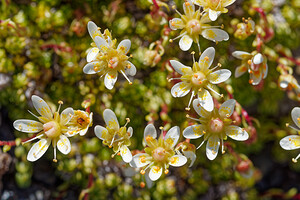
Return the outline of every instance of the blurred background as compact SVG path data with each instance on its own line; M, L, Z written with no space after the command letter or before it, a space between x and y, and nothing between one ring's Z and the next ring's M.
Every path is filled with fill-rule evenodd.
M192 57L189 52L184 52L179 49L177 40L170 44L169 39L178 36L180 31L171 31L168 24L169 19L180 16L170 7L175 4L178 10L183 13L182 4L184 0L88 0L84 1L74 0L2 0L0 15L0 137L2 149L0 155L0 195L2 200L21 199L39 200L48 199L205 199L300 199L300 164L291 161L300 151L284 151L278 142L287 135L297 133L284 125L292 122L290 115L292 108L299 105L299 92L292 87L280 88L279 81L289 74L297 82L300 72L300 2L296 0L238 0L228 8L229 12L220 16L212 25L224 25L224 30L230 34L229 41L216 44L201 37L200 42L202 51L211 46L216 48L215 65L219 62L233 74L229 81L219 85L220 92L224 94L225 98L234 97L238 103L234 118L240 126L245 127L251 138L245 142L237 142L229 139L226 143L226 153L211 161L206 158L204 146L197 151L197 159L192 167L170 168L170 173L156 182L151 188L144 186L145 179L137 172L122 162L119 156L111 159L112 150L106 147L94 134L94 125L104 125L102 113L106 107L115 111L121 125L125 124L125 118L129 116L134 132L130 150L143 150L142 142L144 127L150 122L167 129L178 124L182 130L194 122L186 118L187 113L184 109L190 97L172 98L170 91L175 82L168 83L167 78L178 76L169 64L169 59L176 59L188 66L192 66ZM20 145L20 140L33 136L13 130L12 122L17 119L35 119L27 110L34 111L30 98L34 93L47 101L55 111L59 100L64 101L63 108L70 107L81 110L88 101L94 114L93 125L85 137L71 137L72 151L66 156L59 153L57 163L52 162L53 149L49 148L46 154L33 164L25 159L32 144ZM107 27L119 42L126 37L132 41L130 61L138 68L132 86L120 75L113 91L107 90L98 75L86 75L81 71L86 63L86 55L92 41L87 31L87 22L93 20L104 31ZM234 71L241 61L236 59L231 55L233 51L239 50L251 52L257 49L259 41L263 47L262 53L266 56L269 67L269 75L257 86L251 86L248 73L239 78L234 78ZM239 33L243 17L247 19L251 17L256 25L255 33L244 36ZM16 141L15 145L7 145L2 141ZM198 146L201 141L195 140L190 142ZM193 45L191 50L198 52L197 46ZM192 108L189 114L197 117ZM216 96L215 100L223 101Z

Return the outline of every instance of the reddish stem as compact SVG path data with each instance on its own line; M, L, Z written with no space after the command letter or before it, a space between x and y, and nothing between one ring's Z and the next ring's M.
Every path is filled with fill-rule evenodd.
M286 58L295 64L295 65L300 66L300 61L299 61L292 57L288 56L283 52L279 52L279 54Z
M93 184L93 180L94 178L92 173L90 173L89 176L88 184L87 189L91 187ZM84 197L84 200L89 200L89 195L87 192Z
M159 6L156 0L152 0L154 5L158 11L159 7Z
M47 44L43 45L40 47L42 50L50 48L54 49L54 51L60 50L61 51L66 52L70 52L73 50L69 47L65 47L60 45L54 44Z
M16 141L15 140L13 141L0 141L0 146L6 146L4 145L12 146L16 146ZM21 140L21 142L26 142L26 141L31 139L37 136L35 134L34 136L24 139Z

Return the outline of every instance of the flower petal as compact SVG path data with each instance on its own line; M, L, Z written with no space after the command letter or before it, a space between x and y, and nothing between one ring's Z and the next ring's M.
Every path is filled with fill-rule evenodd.
M149 157L150 156L146 153L140 153L138 154L137 154L133 156L131 161L130 162L130 166L136 168L144 167L145 166L149 164L150 162L150 160L145 159Z
M175 155L171 157L170 160L169 164L172 166L177 167L183 166L185 163L186 165L187 159L185 156L179 155Z
M192 16L193 15L195 11L195 7L193 3L192 4L191 0L186 0L183 4L183 8L185 15L190 16Z
M223 3L223 7L226 7L234 3L236 0L224 0Z
M104 140L105 140L108 134L108 131L105 127L98 125L96 127L95 125L94 132L95 134L99 139Z
M264 80L267 76L268 72L268 66L266 62L263 66L263 78Z
M192 71L191 67L189 67L184 65L178 61L174 60L170 60L170 63L177 73L178 73L182 75L187 74L188 72L192 73Z
M125 70L125 73L131 76L135 76L137 71L135 65L134 65L129 61L127 61L130 66L130 68L127 67Z
M84 66L83 71L85 74L95 74L101 71L103 68L101 68L101 62L95 61L97 62L92 62L88 63ZM95 71L95 68L101 69L99 71Z
M148 188L150 189L153 185L154 184L152 180L151 180L149 176L149 172L148 172L146 173L145 174L145 180Z
M250 73L250 80L252 80L252 85L257 85L261 82L262 78L262 71L260 70L256 71L252 71L252 73Z
M207 90L202 88L203 89L199 92L198 93L198 97L199 103L205 110L210 112L212 111L214 107L214 103L211 95Z
M174 147L177 143L179 139L180 135L180 128L177 126L175 126L171 128L166 134L164 139L166 143L167 143L172 147Z
M300 107L296 107L292 109L291 114L293 122L295 123L298 128L300 128Z
M91 112L89 116L89 119L90 121L86 128L85 128L81 130L80 130L79 134L80 136L84 136L87 132L92 122L93 118L93 113Z
M253 56L249 53L244 51L235 51L232 53L232 57L233 55L234 57L242 60L251 58Z
M162 167L157 166L153 166L153 168L152 166L149 172L149 178L153 181L155 181L159 179L162 174Z
M74 114L74 112L73 108L69 107L65 109L64 109L60 115L60 124L65 125L71 120Z
M91 21L89 21L87 25L88 31L92 39L94 40L96 36L98 36L102 37L102 35L100 31L95 23Z
M183 132L183 136L188 139L196 139L202 137L206 131L206 130L205 126L201 124L196 124L198 125L194 125L186 127Z
M216 20L221 13L220 11L217 11L209 9L209 17L211 20L212 21L216 21Z
M99 49L96 47L94 47L90 49L87 55L87 62L90 62L94 60L96 56L99 52Z
M129 138L132 137L133 133L133 128L131 127L130 126L127 130L127 131L129 134Z
M201 55L199 59L199 64L201 65L206 67L204 68L209 68L213 62L215 55L215 49L212 47L210 47L206 49Z
M42 130L43 130L43 124L37 121L24 119L21 119L14 121L13 125L15 129L22 132L31 133L36 133Z
M196 159L196 154L192 151L183 151L184 156L188 159L190 159L190 163L189 167L191 167L194 163Z
M131 41L129 39L125 39L121 41L118 46L117 49L119 52L124 52L122 53L127 54L130 49L131 45Z
M187 35L185 35L180 39L179 43L180 49L183 51L185 51L189 50L193 42L192 38L191 38Z
M33 105L37 111L40 115L46 118L51 119L53 118L53 114L50 108L46 102L41 98L38 96L34 95L31 97L33 104Z
M213 84L218 84L224 82L228 79L229 79L231 75L231 71L227 69L222 69L218 70L209 74L209 81Z
M291 135L287 136L280 140L280 145L283 149L288 150L292 150L300 148L300 136L298 135Z
M202 107L200 103L199 104L199 99L195 99L193 102L193 106L195 111L196 111L199 116L206 118L210 113Z
M220 116L224 117L228 117L227 118L231 116L234 110L236 102L236 100L232 99L230 99L226 101L220 106L219 111Z
M49 138L47 139L42 139L38 141L38 142L33 145L28 153L27 158L27 160L33 162L39 159L47 150L51 143L51 139Z
M220 41L226 41L230 38L229 37L228 33L223 30L214 28L210 28L212 29L206 29L203 31L202 32L202 36L207 39L210 40L215 41L213 42Z
M237 78L244 74L247 70L248 69L246 65L240 65L242 66L238 66L235 71L235 78Z
M146 143L147 144L148 144L146 140L147 136L150 136L154 139L158 138L157 137L157 132L153 124L149 124L145 127L144 134L144 140Z
M131 152L126 145L122 145L120 149L120 153L122 158L124 162L128 163L132 160L132 156Z
M210 160L214 160L216 157L218 153L218 151L220 144L220 140L218 136L214 135L210 136L207 142L206 149L206 154L208 159Z
M260 53L259 53L255 55L252 60L254 65L255 64L258 65L256 64L261 64L264 60L263 55Z
M178 18L174 18L170 20L169 21L169 25L172 30L175 30L184 28L184 24L182 20L183 19Z
M244 141L248 139L249 137L248 133L243 129L237 126L231 125L225 127L225 131L226 135L235 140L240 141Z
M118 75L117 71L111 71L109 72L105 75L104 82L106 88L110 90L113 89L115 83L116 83Z
M68 138L64 135L60 135L60 138L57 143L57 147L60 152L66 155L67 154L71 151L71 144Z
M96 45L101 52L106 52L109 47L108 43L105 41L106 40L98 36L97 35L94 39L94 41Z
M103 117L106 124L110 129L114 129L114 130L118 131L120 128L117 118L115 114L112 110L108 109L105 109L103 113Z
M184 82L181 82L177 83L172 87L171 92L172 96L175 97L182 97L186 95L190 92L191 88L191 85Z

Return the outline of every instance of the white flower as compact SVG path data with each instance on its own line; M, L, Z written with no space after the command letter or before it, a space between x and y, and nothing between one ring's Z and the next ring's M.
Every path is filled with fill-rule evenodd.
M132 155L130 151L127 146L129 146L131 143L130 139L133 133L133 131L132 127L129 127L127 131L126 127L130 120L127 118L127 122L124 126L120 128L117 118L115 114L112 110L108 109L105 109L103 113L103 117L106 124L106 128L102 126L98 125L96 126L94 130L95 134L99 139L103 140L103 144L108 145L111 149L112 147L114 152L116 153L111 156L113 157L120 152L120 154L124 162L129 163L132 159Z
M116 82L118 75L118 71L128 80L129 84L133 84L126 75L134 76L136 73L136 68L128 59L130 58L126 55L131 47L131 41L127 39L121 41L116 49L116 40L112 40L109 36L105 39L98 28L95 23L90 21L88 24L88 29L91 36L96 46L89 51L87 58L88 64L84 65L83 72L87 74L94 74L98 73L101 77L105 75L104 82L107 89L111 90L114 86ZM106 35L110 34L108 30Z
M238 141L243 141L247 140L249 136L247 132L243 129L235 125L231 125L233 120L229 119L233 112L236 102L233 98L226 101L221 105L219 109L215 109L211 112L206 111L201 105L198 99L193 101L193 106L195 110L201 117L200 119L191 118L198 121L202 124L193 125L186 128L183 132L183 136L188 139L196 139L204 136L203 142L199 145L197 149L203 145L205 141L207 141L206 150L206 154L209 160L213 160L216 158L220 144L222 148L222 153L224 153L224 147L223 140L227 138L227 136Z
M174 148L180 136L180 131L178 126L173 127L167 132L164 137L162 133L157 141L157 133L155 128L153 124L150 124L146 126L144 133L144 140L147 146L145 149L145 153L141 153L134 155L130 164L132 167L139 168L144 168L139 172L142 174L148 173L146 176L149 176L150 180L155 181L161 177L163 170L166 175L169 171L169 165L179 167L183 165L187 162L187 158L182 155L175 155L175 151Z
M88 129L92 124L92 118L93 114L92 112L90 113L80 110L76 110L75 112L74 110L74 114L72 118L68 124L69 129L68 134L68 136L72 136L77 133L78 133L79 130L79 135L81 136L85 135Z
M283 149L287 150L291 150L298 149L300 148L300 135L289 135L280 140L280 145ZM297 131L298 133L300 130L300 107L294 107L291 113L292 119L296 126L297 127L292 126L288 124L286 125L289 127ZM299 153L297 157L292 159L292 160L295 164L300 156L300 154Z
M226 41L229 39L229 35L224 31L208 24L207 23L211 22L207 14L202 15L199 9L195 12L195 7L193 3L189 0L183 3L183 9L185 14L184 15L180 13L176 10L176 11L182 18L174 18L169 21L169 25L172 30L182 29L181 34L173 40L181 38L179 42L180 49L184 51L189 50L193 42L197 43L200 52L199 36L201 35L205 38L212 41L217 42L222 41Z
M231 72L227 69L222 69L214 71L220 64L213 68L209 68L212 65L215 54L215 50L213 47L209 47L202 53L198 63L194 61L193 68L186 66L179 62L175 60L171 60L170 62L173 67L178 73L182 75L180 78L172 78L168 80L180 79L182 82L177 83L172 87L171 92L173 97L182 97L186 95L191 91L192 92L190 100L187 108L185 109L189 110L190 105L193 98L197 93L200 104L204 107L204 109L208 111L212 111L214 107L213 99L209 91L211 91L221 96L223 96L217 93L214 89L215 85L223 82L227 80L231 76Z
M32 161L32 162L38 160L47 150L51 143L54 149L54 157L53 161L57 163L56 156L56 147L62 154L68 154L71 150L71 145L68 137L77 134L82 129L77 129L77 133L76 131L75 134L70 134L68 124L74 115L73 109L69 107L64 110L59 114L60 107L63 102L59 102L60 105L57 111L53 113L50 108L45 101L41 98L33 94L32 98L33 105L37 111L40 115L42 116L38 117L33 114L39 121L30 120L24 119L17 120L12 124L16 130L28 133L37 133L37 136L25 142L27 143L36 139L41 139L32 146L27 156L27 160Z

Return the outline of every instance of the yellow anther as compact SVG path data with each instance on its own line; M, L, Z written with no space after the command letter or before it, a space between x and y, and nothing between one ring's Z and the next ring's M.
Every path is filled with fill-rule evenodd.
M172 43L174 41L171 39L169 39L169 42Z
M58 103L59 104L61 104L62 106L63 102L64 101L59 100Z
M169 170L167 169L163 172L166 174L170 173L169 172Z
M140 185L141 188L144 188L145 187L145 183L143 182L141 182Z
M207 61L210 59L208 58L210 57L206 56L203 58Z
M249 81L250 85L251 84L254 82L251 78Z
M146 137L146 141L148 142L152 140L153 138L153 137L149 135L147 136Z
M222 154L225 154L225 151L223 149Z
M191 4L189 2L185 2L185 5L188 6Z
M195 51L192 51L191 54L194 55L195 53Z
M250 59L246 62L250 65L252 64L252 61Z
M186 116L187 118L190 117L187 113Z
M53 163L54 161L56 164L57 160L58 159L53 159Z
M161 126L160 125L159 129L162 130L165 128Z
M230 117L230 115L228 114L226 114L226 117Z
M289 125L289 123L286 123L286 127L290 126Z
M173 4L172 9L176 9L176 5L174 5Z
M129 81L129 85L132 85L134 83L130 82Z
M193 75L195 76L193 77L198 78L198 75L196 74Z
M297 160L294 158L293 157L292 162L297 163Z
M188 107L186 107L185 110L189 111L191 109Z
M145 170L141 169L143 170L140 170L140 174L144 175L145 174Z

